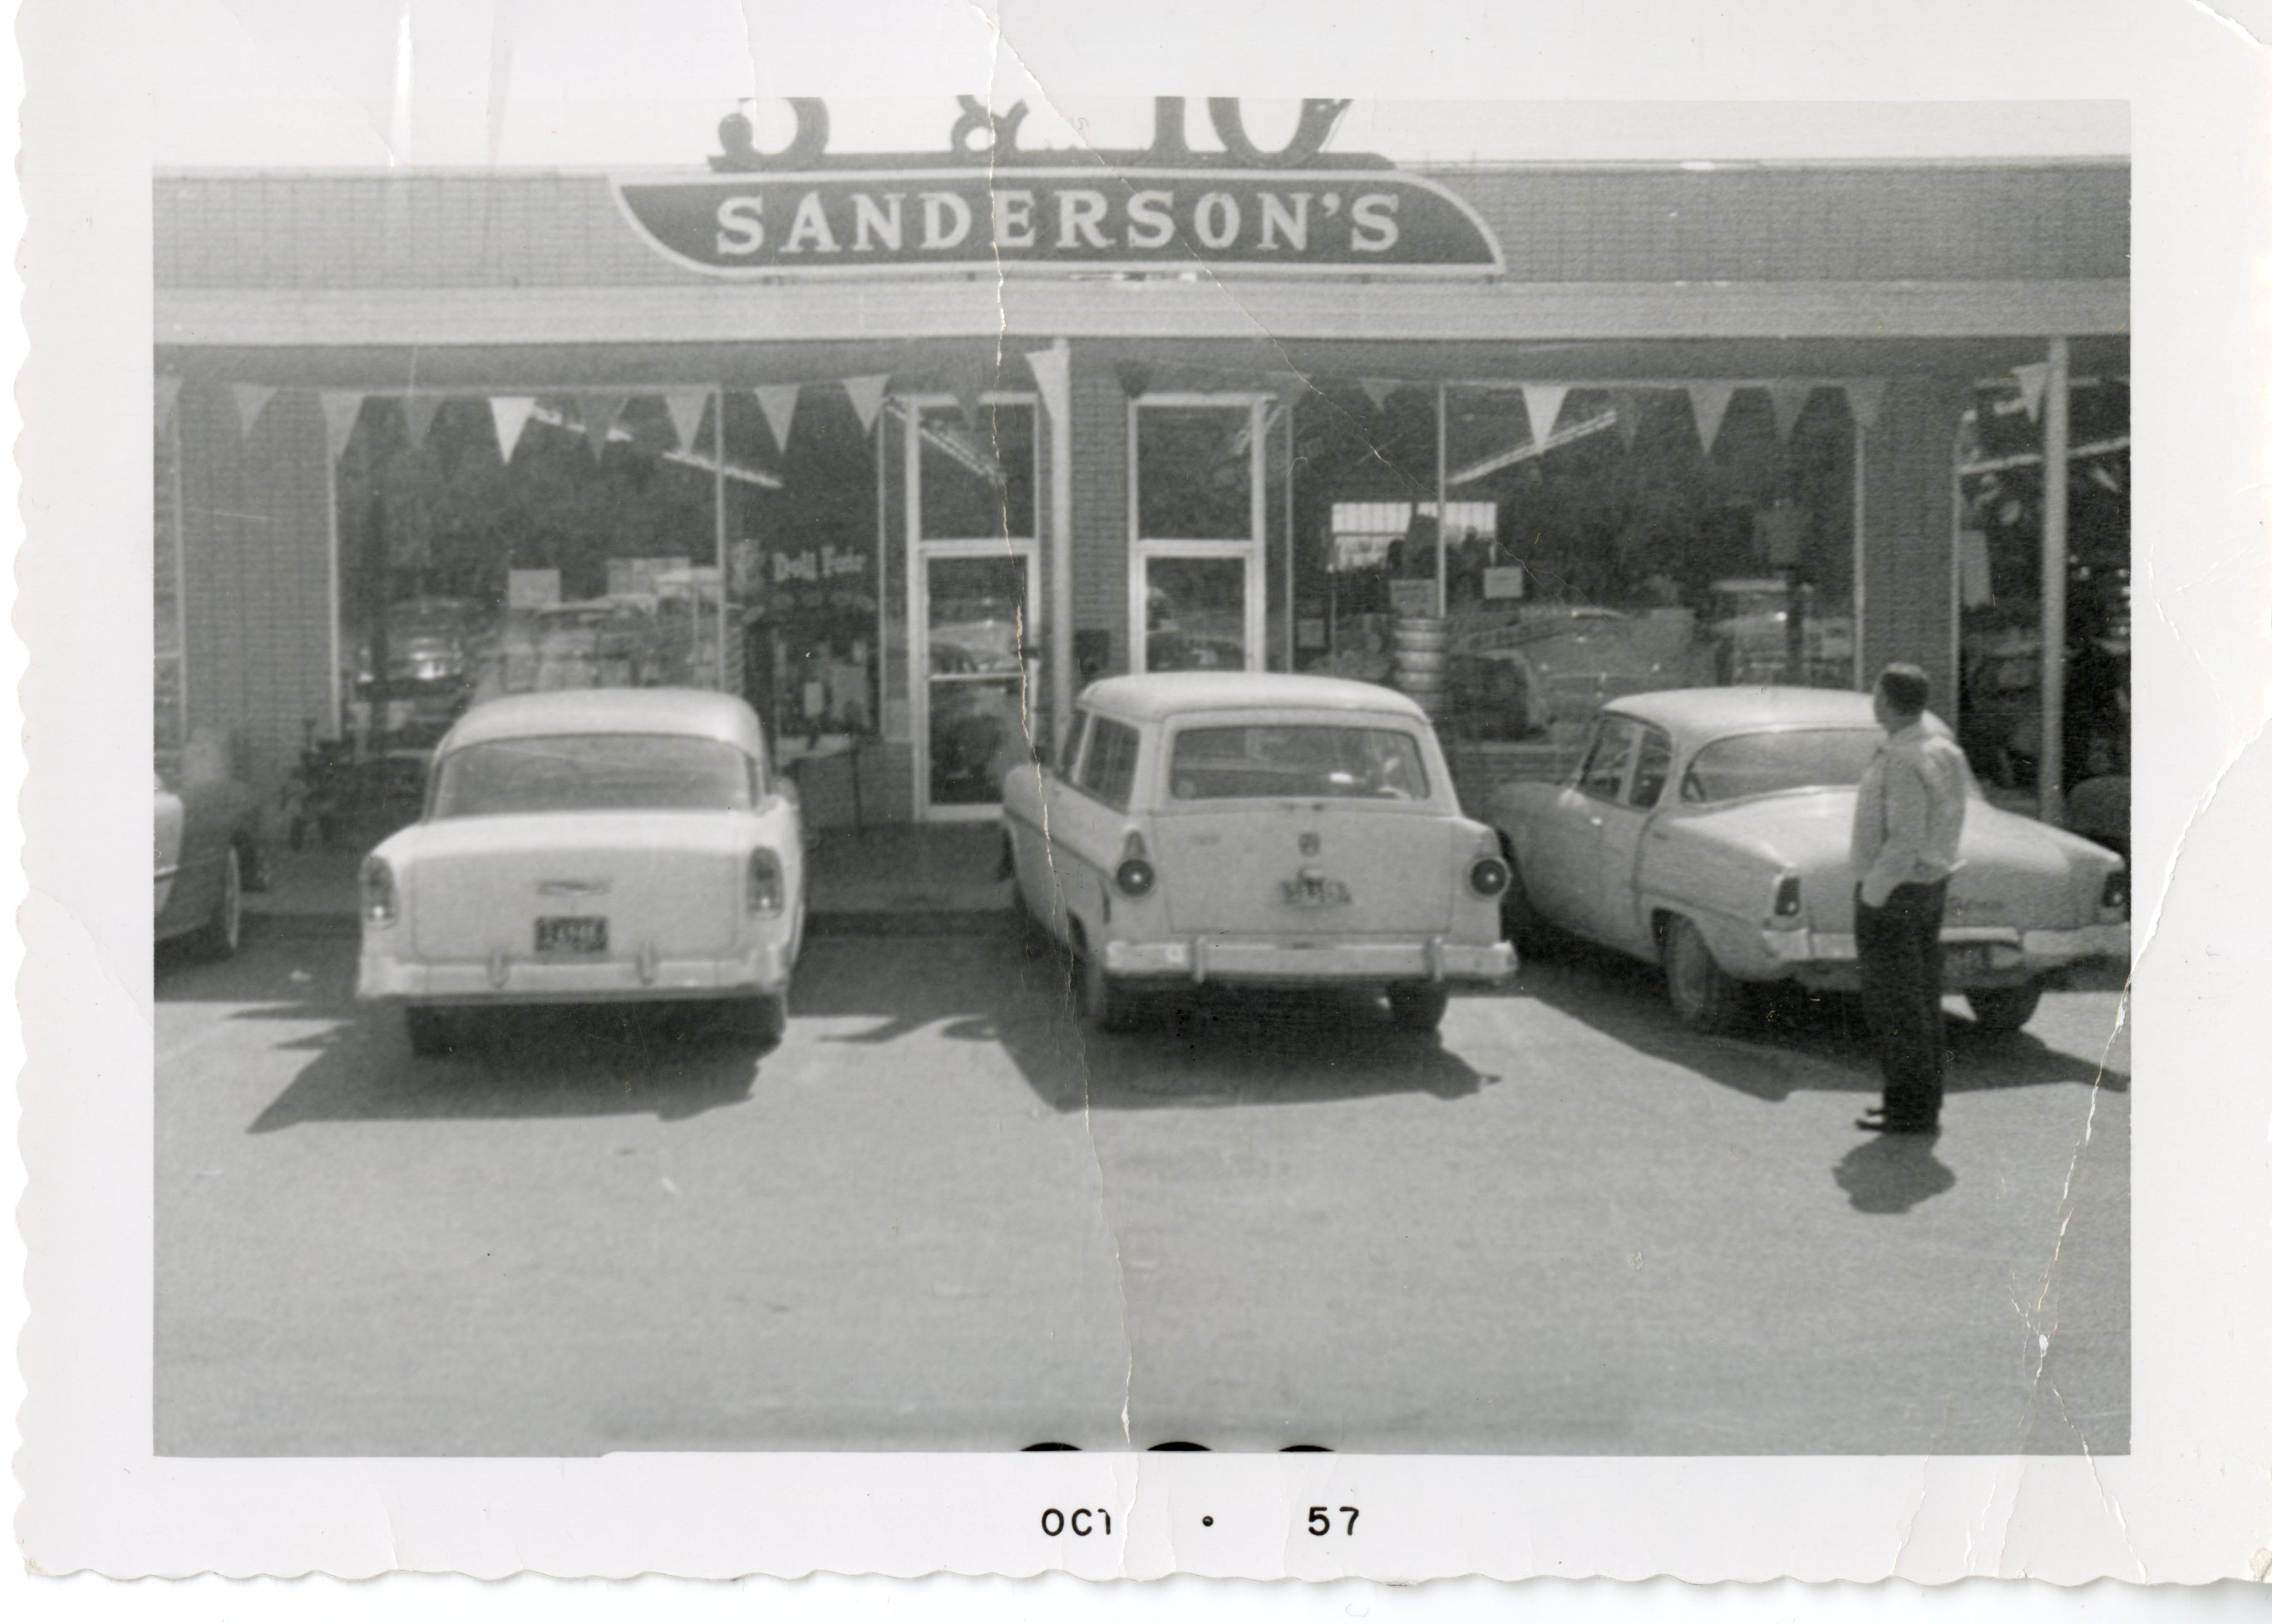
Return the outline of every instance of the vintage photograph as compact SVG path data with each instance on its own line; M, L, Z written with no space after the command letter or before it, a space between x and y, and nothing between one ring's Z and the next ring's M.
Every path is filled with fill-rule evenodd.
M154 816L153 1449L159 1457L592 1456L623 1451L1325 1451L1371 1456L2089 1456L2132 1448L2130 109L1793 108L1742 123L1640 104L1589 113L1596 138L1542 145L1511 103L746 97L714 103L596 164L160 164L150 175Z

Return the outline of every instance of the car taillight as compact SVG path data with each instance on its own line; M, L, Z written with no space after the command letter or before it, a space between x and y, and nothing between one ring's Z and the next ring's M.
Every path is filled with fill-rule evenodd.
M396 921L398 903L394 876L391 865L385 859L374 855L366 859L361 869L361 904L363 923L375 927L385 927Z
M781 914L785 905L785 887L781 863L776 853L759 847L751 853L749 864L746 895L746 909L752 915L771 916Z
M1156 885L1157 876L1148 860L1147 849L1140 833L1132 831L1125 839L1122 860L1114 874L1115 885L1123 895L1132 899L1140 899L1149 895Z
M1475 861L1468 872L1468 883L1476 895L1486 898L1497 898L1507 890L1512 877L1507 865L1497 856L1485 856Z
M2105 876L2099 902L2100 911L2127 919L2130 902L2130 879L2126 868L2115 869Z
M1801 914L1802 904L1800 878L1795 875L1786 875L1778 881L1774 899L1774 915L1779 919L1797 919Z

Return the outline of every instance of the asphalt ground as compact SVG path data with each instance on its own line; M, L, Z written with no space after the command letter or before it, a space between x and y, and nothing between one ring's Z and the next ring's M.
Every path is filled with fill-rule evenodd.
M1787 1004L1746 1038L1698 1039L1676 1025L1648 968L1579 951L1530 963L1512 992L1455 998L1439 1039L1394 1032L1382 1009L1349 998L1208 995L1123 1037L1087 1035L1072 1021L1063 967L996 927L907 940L816 936L800 971L787 1038L765 1054L681 1012L500 1017L460 1057L414 1062L396 1014L353 1002L353 942L258 924L231 964L161 959L156 987L156 1441L175 1455L585 1455L620 1449L1145 1448L1176 1441L1238 1449L1640 1454L2124 1452L2129 1430L2127 1044L2116 990L2055 993L2017 1039L1987 1040L1952 1005L1953 1090L1937 1140L1868 1137L1851 1126L1877 1082L1850 1002Z

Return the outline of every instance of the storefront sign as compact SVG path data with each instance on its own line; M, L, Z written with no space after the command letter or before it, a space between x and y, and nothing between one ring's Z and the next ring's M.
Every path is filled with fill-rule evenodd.
M657 251L693 270L724 276L900 272L963 267L1010 272L1233 270L1269 272L1496 273L1502 266L1497 244L1475 212L1436 183L1386 170L1249 172L1213 169L1104 169L1079 168L923 169L615 180L616 195L636 229Z
M1486 600L1517 600L1523 596L1523 568L1518 564L1486 568L1483 572L1483 591Z
M797 132L787 146L770 154L756 148L751 120L736 111L720 123L721 149L703 176L618 175L613 190L634 230L660 253L692 270L725 276L920 272L937 267L1031 272L1221 270L1490 275L1504 269L1498 245L1476 212L1438 183L1400 172L1378 154L1325 154L1324 147L1347 101L1309 99L1287 144L1267 151L1248 138L1237 98L1210 98L1206 107L1222 150L1197 152L1187 144L1183 99L1155 98L1153 145L1123 152L1024 152L1017 145L1024 104L997 111L966 95L945 153L829 155L827 108L816 99L790 99Z

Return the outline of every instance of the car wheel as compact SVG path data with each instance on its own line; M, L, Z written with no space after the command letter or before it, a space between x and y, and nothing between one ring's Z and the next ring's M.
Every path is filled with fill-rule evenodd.
M1748 988L1719 967L1700 931L1688 920L1675 918L1665 930L1663 957L1670 1002L1683 1024L1700 1033L1722 1033L1735 1028L1746 1010Z
M1520 865L1515 861L1510 844L1502 840L1502 851L1510 874L1507 887L1499 902L1503 935L1522 958L1541 956L1552 950L1555 935L1554 927L1537 909L1528 890Z
M460 1043L460 1024L453 1012L431 1006L412 1005L405 1009L406 1030L413 1055L430 1058L453 1054Z
M1400 1030L1415 1032L1433 1032L1439 1028L1449 1003L1449 989L1439 983L1399 985L1389 987L1387 995L1392 1024Z
M729 1002L726 1022L737 1039L766 1046L778 1043L785 1033L787 1022L787 999L784 992L750 995Z
M2018 1032L2036 1013L2042 994L2041 985L2031 983L2016 987L1972 990L1964 995L1978 1027L1989 1034L2002 1036Z
M1134 1022L1135 995L1123 980L1106 973L1101 954L1087 951L1084 942L1080 961L1082 1017L1090 1027L1102 1032L1125 1032Z
M241 944L243 917L243 867L236 846L228 847L223 860L220 892L212 913L192 939L191 949L200 957L219 960L233 957Z

